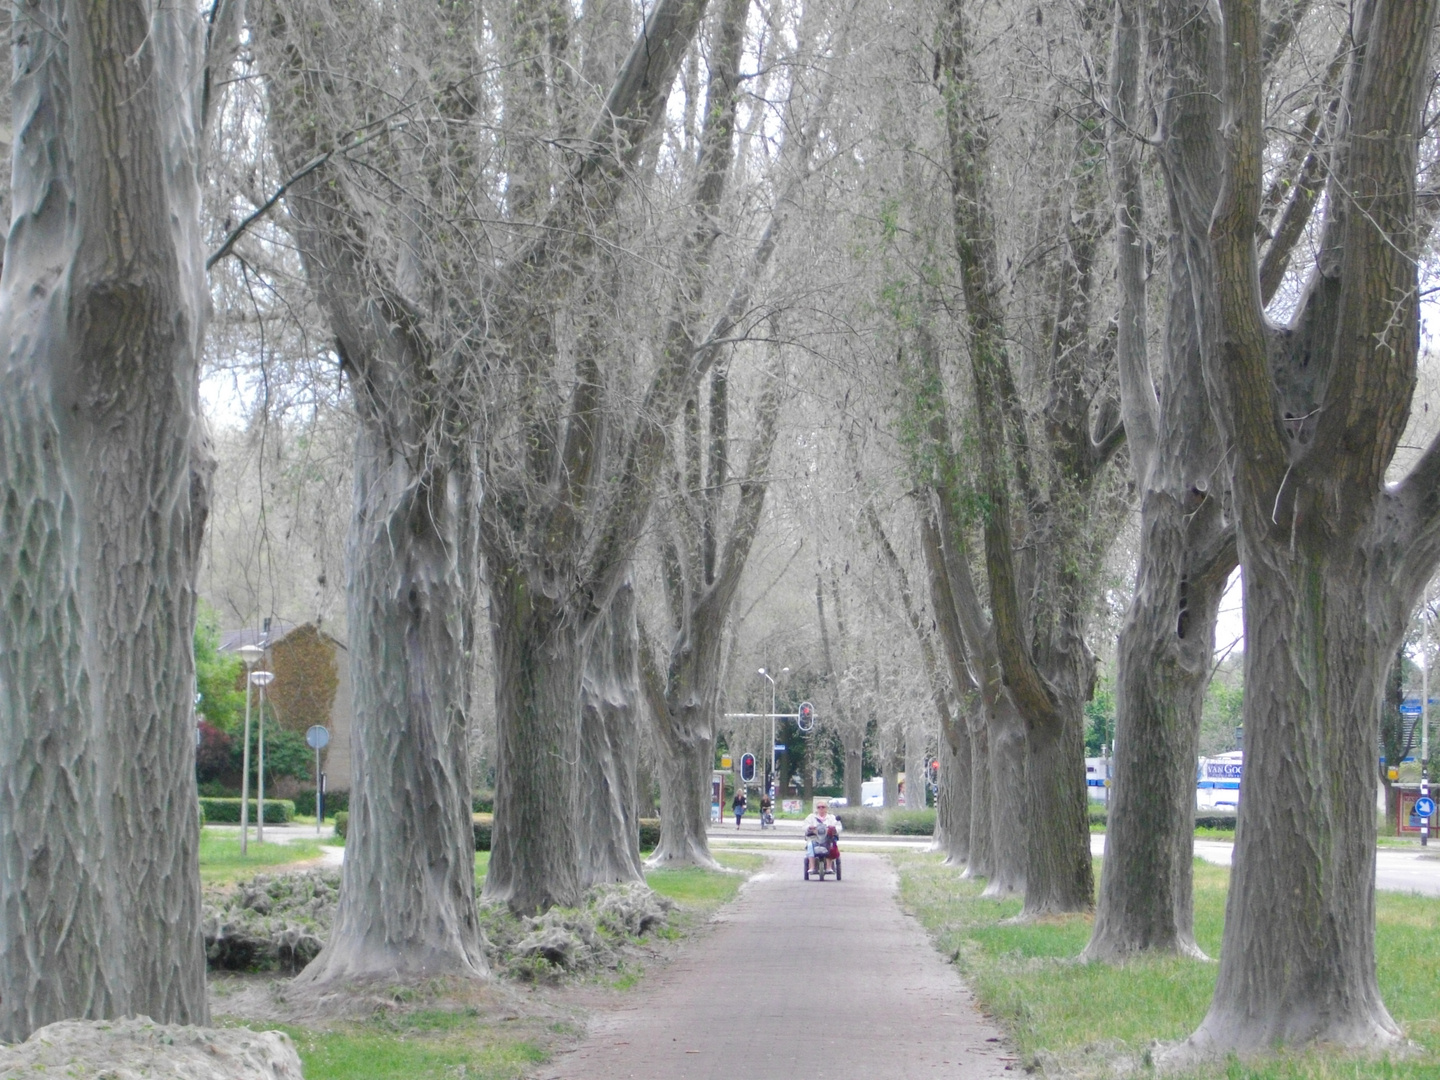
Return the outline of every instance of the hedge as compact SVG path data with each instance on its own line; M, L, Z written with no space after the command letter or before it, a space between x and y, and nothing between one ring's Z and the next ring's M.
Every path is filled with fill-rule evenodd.
M340 789L326 792L324 806L327 817L333 817L336 813L348 811L348 790ZM316 810L316 793L313 789L297 792L293 799L298 815L313 816Z
M491 851L491 836L493 824L493 813L473 813L472 820L476 852ZM642 851L656 847L659 841L660 825L659 819L641 819L639 823L639 845ZM348 830L348 811L336 813L335 834L344 840Z
M834 813L845 829L853 833L877 835L928 836L933 835L936 819L935 809L918 810L888 810L872 807L847 807L834 808Z
M200 797L199 802L204 821L211 823L239 823L242 799L238 798ZM265 824L284 824L293 821L296 811L295 803L287 799L266 799L265 804ZM252 822L257 821L258 801L251 798L248 818Z
M493 813L473 813L472 818L476 851L490 851L493 822ZM660 827L659 819L641 819L639 823L639 846L642 851L654 848L659 843ZM337 822L337 834L341 831Z
M1196 812L1194 822L1196 828L1208 828L1222 830L1235 830L1237 816L1234 811L1206 810ZM1093 826L1106 826L1108 817L1107 809L1103 805L1097 806L1092 805L1089 810L1089 823Z

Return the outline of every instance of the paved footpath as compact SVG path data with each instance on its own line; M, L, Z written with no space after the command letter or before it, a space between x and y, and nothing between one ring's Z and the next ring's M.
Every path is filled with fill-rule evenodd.
M980 1080L1018 1075L1005 1069L1014 1059L995 1024L979 1015L959 975L938 954L917 921L902 914L895 899L896 874L885 856L855 852L843 856L844 881L803 881L799 851L775 855L718 916L719 925L683 946L676 960L595 1016L586 1041L576 1050L555 1058L540 1075L546 1080L811 1080L928 1080L939 1077Z

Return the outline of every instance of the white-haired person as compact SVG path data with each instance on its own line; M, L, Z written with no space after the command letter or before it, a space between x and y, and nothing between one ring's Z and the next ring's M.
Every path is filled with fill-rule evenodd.
M839 819L828 815L828 802L824 800L817 800L813 812L805 819L804 832L806 847L807 868L809 872L819 873L823 870L822 863L828 859L843 826Z

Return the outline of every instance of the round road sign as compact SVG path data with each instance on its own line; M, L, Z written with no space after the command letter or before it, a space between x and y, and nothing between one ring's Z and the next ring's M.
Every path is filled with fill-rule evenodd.
M314 725L307 729L306 736L306 742L312 749L319 750L324 748L330 740L330 733L326 727L319 725Z
M1414 807L1414 812L1421 817L1429 817L1434 816L1436 807L1435 801L1427 795L1416 800Z

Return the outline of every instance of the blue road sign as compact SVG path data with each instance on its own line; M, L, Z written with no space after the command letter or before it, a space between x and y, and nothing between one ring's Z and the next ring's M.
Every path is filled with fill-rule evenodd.
M1434 800L1426 795L1416 800L1414 812L1417 816L1429 818L1435 815L1436 805Z
M782 752L786 750L786 744L774 744L774 750L777 752Z
M1419 717L1421 714L1421 707L1418 702L1414 703L1405 702L1400 705L1399 710L1401 715L1407 717Z

